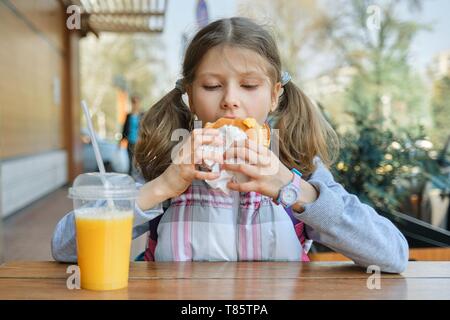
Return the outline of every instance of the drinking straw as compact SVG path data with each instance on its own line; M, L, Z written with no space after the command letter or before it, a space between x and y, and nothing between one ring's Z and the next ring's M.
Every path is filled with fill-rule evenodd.
M96 160L100 173L100 179L107 190L110 186L109 182L105 179L105 173L106 173L102 158L99 149L97 141L93 127L90 114L89 109L86 102L82 99L81 104L86 120L94 152ZM107 200L108 202L108 206L111 208L115 207L114 206L112 199L108 198Z

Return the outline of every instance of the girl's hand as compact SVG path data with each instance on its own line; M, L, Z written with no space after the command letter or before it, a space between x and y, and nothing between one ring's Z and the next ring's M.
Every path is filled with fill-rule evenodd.
M181 194L191 185L193 180L197 179L202 180L212 180L219 177L220 172L215 173L211 172L205 172L197 170L197 165L201 164L205 160L211 160L219 163L223 163L223 157L221 153L206 152L201 149L201 145L212 145L219 146L223 145L223 139L218 129L209 128L199 128L193 130L184 143L180 146L176 146L172 153L172 164L166 169L162 175L163 179L169 187L171 195L170 197L174 197Z
M277 199L281 188L293 180L293 173L279 159L272 151L265 147L257 144L253 140L246 139L244 144L243 142L236 143L224 153L225 163L220 167L226 170L242 173L250 178L249 182L239 183L230 181L227 185L229 189L241 192L248 192L253 191L267 196L275 200ZM315 201L318 195L314 187L301 178L301 194L297 204L293 207L300 211L300 205ZM229 164L231 159L238 160L237 164Z
M224 154L224 163L222 166L223 169L241 173L249 177L249 182L239 183L230 181L227 186L232 190L243 192L248 192L252 191L257 192L277 200L279 190L293 179L293 174L279 159L271 150L251 140L247 139L243 141L235 142ZM235 162L230 165L230 161Z

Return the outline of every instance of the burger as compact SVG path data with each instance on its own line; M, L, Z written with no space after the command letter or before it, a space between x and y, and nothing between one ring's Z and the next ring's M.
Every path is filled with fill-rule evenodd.
M209 145L204 145L202 146L204 150L224 152L226 150L236 141L242 141L248 139L254 141L258 144L266 147L270 147L270 127L266 124L261 125L253 118L236 119L226 118L220 118L214 122L207 122L204 127L218 129L223 136L224 137L225 145L221 147L217 147ZM216 172L220 172L219 178L212 180L205 180L211 187L220 189L224 192L229 195L230 191L227 186L227 182L233 178L240 183L248 181L248 178L243 173L235 172L228 172L225 170L220 170L219 165L211 160L207 159L200 167L201 170Z
M238 119L224 118L220 118L214 122L207 122L204 128L211 128L218 129L226 126L230 126L237 127L247 135L247 138L259 144L269 147L270 143L270 130L269 126L265 123L261 126L254 118L250 118Z

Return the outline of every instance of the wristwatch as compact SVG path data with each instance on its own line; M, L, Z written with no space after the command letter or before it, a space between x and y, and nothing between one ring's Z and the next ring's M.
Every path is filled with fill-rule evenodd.
M300 195L300 183L302 174L298 170L294 168L290 171L294 173L293 180L286 185L281 188L278 197L274 202L277 204L281 204L284 208L288 208L295 204L298 199Z

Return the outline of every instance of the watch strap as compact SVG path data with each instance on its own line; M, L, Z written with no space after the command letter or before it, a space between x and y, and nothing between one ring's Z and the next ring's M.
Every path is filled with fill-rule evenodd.
M284 206L281 200L281 194L285 188L291 185L293 185L296 189L300 190L300 183L302 174L295 168L294 168L290 171L293 172L293 179L286 185L281 188L280 191L276 200L274 198L273 202L278 205L279 204L281 203Z

